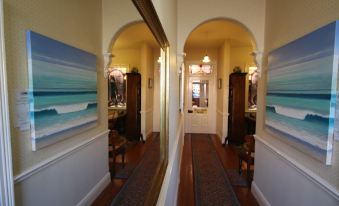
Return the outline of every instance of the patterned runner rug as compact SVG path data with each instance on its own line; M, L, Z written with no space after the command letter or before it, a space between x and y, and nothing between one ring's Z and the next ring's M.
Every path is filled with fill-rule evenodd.
M219 159L211 138L206 134L192 134L191 138L192 146L192 152L193 168L194 178L195 200L197 206L227 206L240 205L234 192L232 188L231 184L221 163Z
M152 180L155 175L155 172L159 162L160 152L160 140L159 135L152 137L154 138L148 147L144 155L142 160L140 162L117 195L113 200L110 206L143 206L146 199L151 186Z

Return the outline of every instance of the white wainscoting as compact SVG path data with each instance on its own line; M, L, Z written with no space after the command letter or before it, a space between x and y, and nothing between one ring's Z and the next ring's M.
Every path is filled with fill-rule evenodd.
M220 110L217 110L217 121L221 121L220 120L222 121L217 123L217 124L221 124L219 128L217 128L217 134L220 138L221 141L224 145L225 141L225 137L227 136L228 128L228 113L226 113Z
M309 206L318 205L335 206L339 205L339 192L319 177L289 157L282 153L276 148L256 134L255 168L254 179L252 185L252 193L257 199L260 205L265 205L284 206L288 205Z
M108 139L107 137L108 131L105 131L55 156L14 177L15 185L15 190L16 200L18 205L37 206L60 206L89 205L102 191L110 183L110 177L108 167L108 157L107 153L108 147Z
M149 109L145 111L140 111L141 117L141 132L143 136L143 139L146 140L153 131L153 110L151 109Z

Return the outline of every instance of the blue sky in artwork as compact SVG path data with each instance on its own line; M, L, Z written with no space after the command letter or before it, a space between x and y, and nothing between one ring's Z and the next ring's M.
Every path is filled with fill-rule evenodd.
M32 51L31 57L35 59L39 59L40 57L44 57L44 61L46 61L46 57L51 58L50 60L53 64L53 59L58 59L58 65L62 62L67 66L68 65L74 66L75 64L78 68L95 71L96 69L96 56L90 53L68 45L50 38L44 36L32 31L27 31L27 39L31 41L28 50Z
M30 90L35 91L96 91L97 76L96 73L96 56L90 53L71 46L31 31L27 31L27 44L28 64L30 81Z
M294 41L282 47L275 50L270 53L269 64L269 68L272 70L281 68L287 66L291 64L295 64L319 58L333 54L334 50L334 46L333 42L335 42L335 32L331 32L338 28L338 24L336 21L317 30Z
M338 31L338 22L334 22L321 28L285 45L273 51L269 55L268 86L267 91L270 93L281 93L316 94L327 95L326 98L335 91L337 69L334 64L335 56L338 52Z

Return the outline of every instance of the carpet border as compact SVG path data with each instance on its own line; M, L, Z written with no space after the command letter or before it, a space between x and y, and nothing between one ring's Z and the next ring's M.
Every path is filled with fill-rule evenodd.
M234 197L237 204L235 204L240 206L240 203L238 198L229 179L227 175L224 167L221 161L218 153L216 150L216 148L212 140L212 136L209 134L205 134L209 140L209 143L212 148L213 148L213 152L212 153L215 157L216 158L219 165L222 169L225 180L230 187L233 198ZM193 173L194 181L193 181L195 201L195 205L199 205L197 199L196 192L196 178L195 171L194 158L193 141L194 137L191 136L191 141L192 159Z

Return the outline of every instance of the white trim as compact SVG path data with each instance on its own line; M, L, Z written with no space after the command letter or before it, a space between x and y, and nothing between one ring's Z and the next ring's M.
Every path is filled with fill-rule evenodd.
M271 206L270 204L265 197L259 188L256 184L255 181L252 181L251 186L251 191L253 195L256 199L258 202L260 206Z
M174 203L177 203L179 186L180 179L181 158L182 154L182 148L183 144L179 146L179 139L181 143L182 143L183 135L183 116L181 116L179 124L179 128L178 128L175 141L173 147L173 153L172 153L167 166L166 172L161 189L156 206L162 206L166 205L166 200L169 198L174 198ZM173 181L177 181L176 182L175 194L171 197L168 197L168 192L170 185ZM173 180L171 179L175 163L179 164L177 174L179 175ZM180 161L174 161L178 158ZM179 157L176 156L179 155Z
M218 109L217 112L217 113L223 117L224 119L224 117L228 117L229 115L229 113L228 112L224 112Z
M0 158L0 170L1 168L0 177L0 205L15 206L14 195L13 175L12 166L12 160L10 127L9 115L8 100L7 78L6 69L5 41L4 36L4 31L3 0L0 0L0 96Z
M92 204L93 202L107 186L111 181L110 173L108 172L91 190L77 205L78 206L86 206Z
M149 109L147 110L142 110L141 109L140 114L143 114L146 113L144 114L149 113L153 111L153 109Z
M302 175L316 184L321 187L324 191L328 193L336 199L339 200L339 192L335 188L322 178L317 175L310 170L293 159L277 149L277 148L258 135L254 135L255 139L259 141L265 146L275 155L289 165L295 169Z
M109 131L107 130L106 130L80 143L72 147L53 156L24 171L18 175L17 174L14 178L14 183L16 184L26 179L44 169L51 166L67 157L84 148L101 137L105 137L105 135L107 135Z

